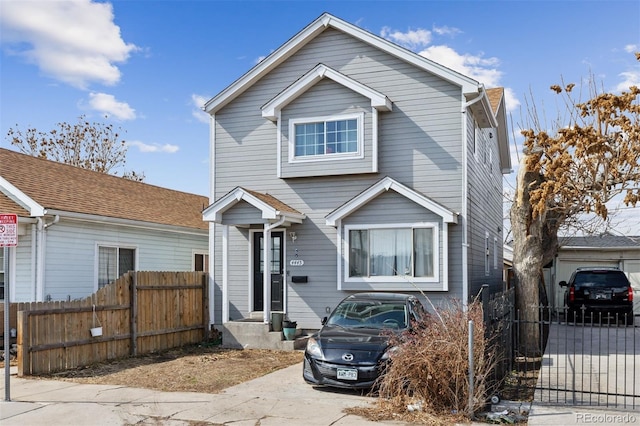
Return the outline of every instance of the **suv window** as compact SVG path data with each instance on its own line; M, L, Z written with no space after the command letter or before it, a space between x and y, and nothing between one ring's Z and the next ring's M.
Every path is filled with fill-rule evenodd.
M629 283L625 275L622 271L577 271L575 277L574 283L576 287L604 288L621 287L629 286Z

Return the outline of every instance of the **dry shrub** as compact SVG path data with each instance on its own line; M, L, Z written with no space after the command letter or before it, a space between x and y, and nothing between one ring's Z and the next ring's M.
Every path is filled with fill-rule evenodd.
M452 301L444 308L438 308L424 321L414 326L413 330L391 338L391 345L398 347L393 353L385 374L379 379L378 392L381 399L377 408L387 411L392 410L398 413L405 413L414 420L421 415L468 415L469 391L468 368L469 319L474 321L473 351L474 355L474 389L473 394L474 412L486 406L487 398L489 394L489 380L495 359L484 331L482 307L478 301L470 303L466 312L460 302Z

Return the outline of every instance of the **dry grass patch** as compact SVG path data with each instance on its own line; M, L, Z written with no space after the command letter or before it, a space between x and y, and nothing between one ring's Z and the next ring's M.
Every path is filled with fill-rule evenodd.
M226 388L267 374L280 369L302 362L303 354L299 351L284 351L253 349L238 350L232 349L223 349L216 346L195 345L169 350L165 352L123 359L114 360L89 366L48 375L35 377L82 383L117 385L167 391L218 393Z

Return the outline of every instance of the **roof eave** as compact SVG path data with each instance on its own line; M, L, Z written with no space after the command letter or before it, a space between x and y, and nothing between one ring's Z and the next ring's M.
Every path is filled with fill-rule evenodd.
M374 46L398 58L439 76L444 79L461 87L464 93L477 93L481 85L477 81L386 40L330 14L326 12L290 39L259 63L217 95L205 103L204 111L212 115L218 111L246 90L253 84L287 59L328 27L332 27L351 35L366 43Z

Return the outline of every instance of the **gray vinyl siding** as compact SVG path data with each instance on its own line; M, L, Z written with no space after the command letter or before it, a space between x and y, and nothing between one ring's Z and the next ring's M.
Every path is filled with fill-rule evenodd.
M282 134L281 174L282 178L294 177L340 175L364 173L371 172L374 168L372 153L372 125L370 99L358 94L331 80L326 79L321 81L309 90L289 104L282 112ZM324 158L314 161L307 161L290 163L289 159L291 138L295 135L289 135L290 119L297 119L332 116L364 113L363 132L363 149L362 158L344 158L337 160L328 160Z
M474 155L472 143L474 128L473 116L469 115L467 123L469 151L468 171L469 175L468 216L468 225L469 253L468 257L470 296L471 298L479 292L483 284L489 284L491 293L502 290L503 247L503 221L502 176L499 169L498 149L495 137L489 139L489 132L495 134L495 130L489 129L480 129L476 137L476 150ZM489 234L489 275L485 271L485 236ZM494 268L494 251L497 256L497 268ZM494 248L494 239L497 239L497 244Z
M287 314L302 328L319 328L320 318L349 292L337 290L337 229L325 223L327 215L387 175L454 212L462 211L462 193L463 117L461 113L462 97L461 88L333 29L328 29L267 75L215 114L214 171L213 202L237 186L269 194L306 215L302 224L295 224L286 230L298 233L295 243L286 236ZM322 63L387 96L393 102L393 111L379 113L378 172L335 175L340 166L331 169L327 176L291 177L292 170L283 164L283 180L277 177L277 125L261 116L261 107L318 64ZM230 313L247 317L250 313L247 293L250 262L247 236L245 242L238 238L229 254L229 277ZM449 292L428 292L434 304L449 297L462 298L462 226L451 224L449 228ZM222 262L221 225L216 225L215 242L215 322L221 322L220 288L222 284ZM283 110L283 117L311 114L306 95ZM339 93L340 106L347 98L342 87L333 82L325 85L323 80L316 88L326 87ZM309 276L308 284L292 284L290 275ZM295 257L296 251L304 266L290 267L288 262ZM230 227L230 231L243 233L247 231Z
M91 222L68 221L63 218L59 222L47 229L46 235L44 291L44 299L59 300L76 299L86 297L93 293L97 287L96 276L97 265L96 246L101 245L132 248L136 249L137 270L156 271L189 271L193 269L193 251L208 252L208 237L205 232L200 235L185 233L174 233L156 230ZM19 287L24 288L34 288L30 277L20 277ZM30 248L19 255L18 263L22 264L30 261ZM33 301L30 292L20 290L21 299L15 301Z

